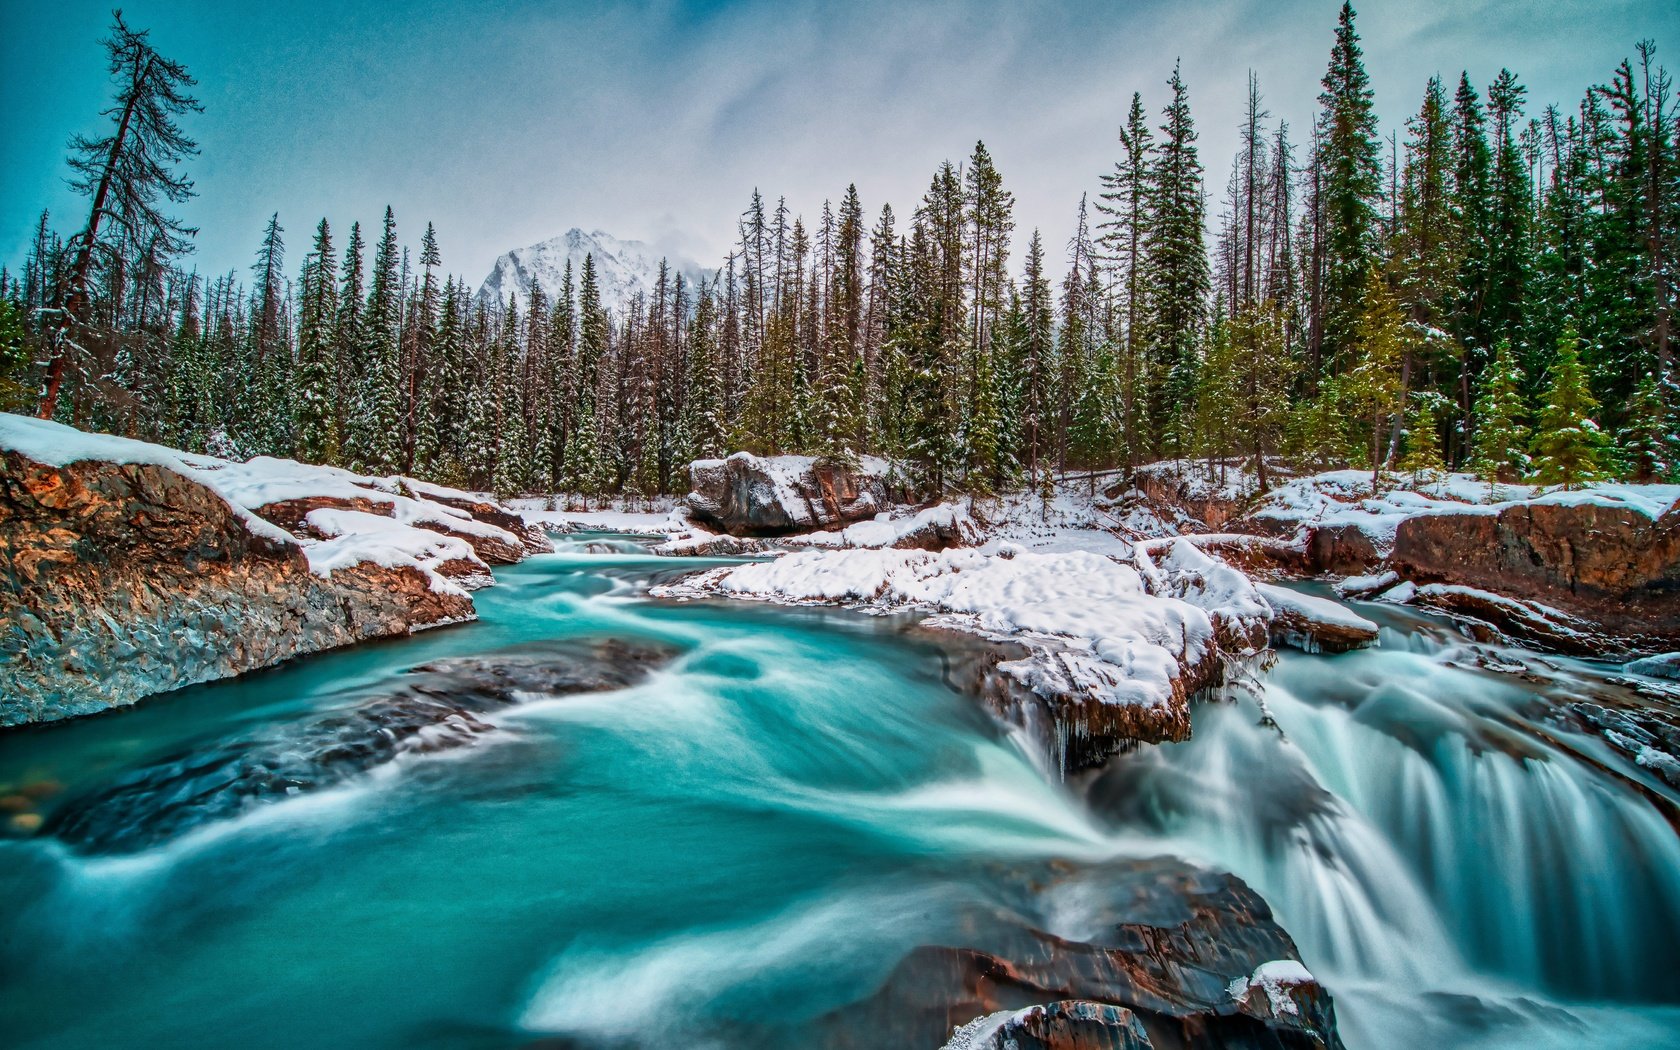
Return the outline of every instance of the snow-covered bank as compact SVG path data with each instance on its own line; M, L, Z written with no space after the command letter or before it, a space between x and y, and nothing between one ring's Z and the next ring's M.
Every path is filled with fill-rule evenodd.
M374 477L267 457L240 463L13 415L0 415L0 664L0 725L63 718L127 704L151 694L248 671L306 653L473 618L470 590L491 582L490 568L549 547L538 530L479 496L399 477Z

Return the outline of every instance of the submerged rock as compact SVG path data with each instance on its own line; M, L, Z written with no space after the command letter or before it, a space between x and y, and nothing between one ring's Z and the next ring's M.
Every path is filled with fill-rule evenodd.
M692 492L685 498L693 520L736 536L777 536L811 531L868 519L898 503L911 502L903 481L890 479L891 467L884 461L865 456L856 467L802 456L757 457L742 451L725 459L697 460L688 467Z
M1260 896L1235 876L1198 869L1173 859L1134 862L1113 876L1119 892L1129 895L1120 921L1086 943L1029 928L1017 928L986 948L929 946L911 951L872 998L847 1010L835 1023L876 1040L853 1036L846 1046L936 1046L946 1039L965 1050L1012 1046L1082 1050L1105 1047L1261 1048L1340 1048L1331 997L1299 961L1298 951Z
M633 685L670 654L662 650L609 640L583 650L506 654L442 661L416 669L417 681L401 692L300 722L275 725L256 734L197 746L129 771L111 783L67 801L53 812L41 831L84 853L129 853L151 848L205 824L230 819L264 803L333 787L406 754L428 753L466 746L493 730L484 716L527 699L613 690Z

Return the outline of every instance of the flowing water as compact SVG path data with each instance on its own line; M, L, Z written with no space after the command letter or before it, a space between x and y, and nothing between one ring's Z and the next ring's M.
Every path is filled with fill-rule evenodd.
M923 944L979 945L1000 921L1091 937L1105 918L1104 873L1129 859L1174 854L1241 874L1267 898L1333 993L1348 1046L1664 1046L1680 1045L1680 850L1674 792L1590 739L1553 725L1545 700L1604 686L1605 668L1553 660L1537 682L1469 667L1465 643L1439 621L1387 610L1382 648L1332 657L1285 655L1256 700L1200 705L1192 742L1138 751L1090 782L1068 786L945 682L946 656L899 619L716 602L657 603L640 596L647 583L696 564L651 557L623 537L595 537L497 573L501 585L477 594L480 623L369 645L150 700L120 713L0 736L0 795L35 784L62 788L41 805L46 817L150 769L169 768L174 802L217 787L225 771L194 767L194 756L320 747L323 730L422 680L412 669L458 656L510 661L582 639L617 638L674 655L636 685L577 696L528 691L489 713L468 748L402 750L369 772L321 779L321 789L178 829L136 852L86 850L50 836L0 842L0 1047L820 1047L848 1006L869 997L908 950ZM284 760L339 761L346 748Z

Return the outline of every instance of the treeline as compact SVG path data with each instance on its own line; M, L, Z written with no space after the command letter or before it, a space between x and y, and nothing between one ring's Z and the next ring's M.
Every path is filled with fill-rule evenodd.
M1035 230L1012 270L1014 198L982 143L962 165L943 163L905 221L889 206L867 216L853 186L812 223L754 191L733 253L698 287L663 267L653 290L609 311L589 259L551 303L539 286L505 303L481 303L444 271L431 226L411 258L388 209L370 252L357 225L340 246L323 219L293 282L278 217L269 222L248 284L232 274L206 283L177 263L187 234L157 208L191 192L174 167L195 150L172 120L196 107L184 68L151 99L129 66L156 54L118 19L109 45L118 92L108 140L77 143L72 163L94 203L91 222L62 242L44 215L20 279L0 274L0 397L73 421L221 454L280 454L515 492L653 493L680 490L686 461L735 449L842 457L878 452L910 463L932 488L988 492L1043 482L1054 470L1127 467L1165 456L1250 457L1262 471L1277 457L1303 468L1475 469L1489 478L1571 484L1594 477L1675 478L1680 455L1671 326L1680 206L1680 138L1669 79L1646 42L1568 113L1552 105L1531 116L1519 81L1505 71L1486 89L1431 78L1402 136L1382 139L1350 6L1342 8L1314 126L1303 136L1269 117L1252 74L1238 151L1209 232L1208 195L1186 84L1175 70L1157 116L1135 94L1119 134L1117 162L1079 205L1075 235L1053 261ZM123 143L122 114L165 122Z

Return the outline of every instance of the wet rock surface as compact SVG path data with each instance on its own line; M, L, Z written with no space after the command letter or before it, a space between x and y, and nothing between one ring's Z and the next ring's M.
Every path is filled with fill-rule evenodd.
M982 1048L1010 1046L1005 1031L1021 1046L1077 1050L1096 1047L1340 1048L1330 994L1299 965L1297 949L1261 897L1235 876L1207 871L1166 857L1102 870L1115 892L1117 919L1099 935L1080 942L1021 925L986 948L926 946L907 955L872 999L847 1009L833 1024L857 1034L845 1046L940 1046L963 1026L1000 1011L1038 1010L1008 1019L997 1032L953 1041L951 1045Z
M888 480L886 464L870 459L855 467L798 456L758 457L742 452L720 460L697 460L689 466L691 491L685 500L695 521L738 537L777 536L841 526L870 518L896 504L914 502L902 483Z
M262 804L333 787L408 754L424 754L467 746L494 730L487 717L522 701L620 689L637 683L671 654L651 647L608 641L593 645L540 652L518 652L443 661L416 668L414 682L402 691L298 722L270 726L251 735L198 744L132 770L111 783L65 801L53 811L40 830L84 853L130 853L157 846L199 827L236 817Z

